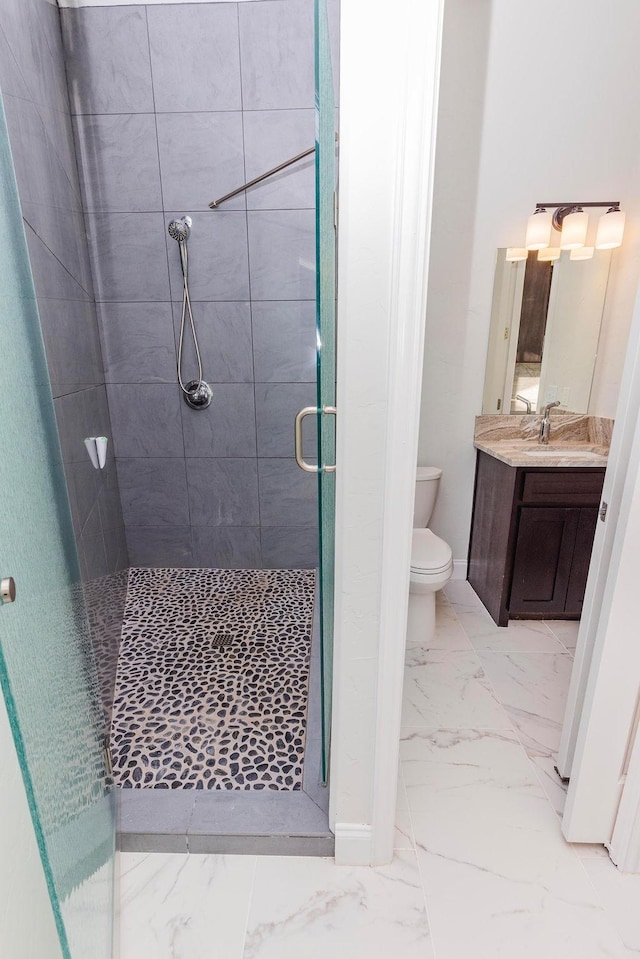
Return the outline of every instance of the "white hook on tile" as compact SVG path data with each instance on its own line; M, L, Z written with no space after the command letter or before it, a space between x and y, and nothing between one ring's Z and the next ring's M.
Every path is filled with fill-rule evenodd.
M108 438L105 436L94 437L96 447L99 466L100 469L104 469L106 462Z
M104 469L106 462L108 438L104 436L98 437L88 437L84 439L84 443L92 463L95 469Z

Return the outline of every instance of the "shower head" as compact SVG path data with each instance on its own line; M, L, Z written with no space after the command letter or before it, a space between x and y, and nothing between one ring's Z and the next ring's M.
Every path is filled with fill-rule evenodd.
M192 223L190 216L185 216L179 219L175 219L170 222L168 226L168 232L170 236L178 242L182 242L187 240L190 234Z

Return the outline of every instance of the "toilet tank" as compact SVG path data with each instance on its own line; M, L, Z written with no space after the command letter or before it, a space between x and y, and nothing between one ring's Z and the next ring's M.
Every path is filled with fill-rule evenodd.
M416 471L413 528L423 528L428 526L436 500L440 478L443 470L435 467L418 467Z

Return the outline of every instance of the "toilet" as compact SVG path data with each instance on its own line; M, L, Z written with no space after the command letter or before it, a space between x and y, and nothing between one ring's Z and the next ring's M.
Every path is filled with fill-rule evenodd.
M435 633L435 593L446 585L454 570L451 547L426 527L430 520L436 500L442 470L435 467L417 467L416 479L410 575L410 585L407 636L408 643L414 644L429 642Z

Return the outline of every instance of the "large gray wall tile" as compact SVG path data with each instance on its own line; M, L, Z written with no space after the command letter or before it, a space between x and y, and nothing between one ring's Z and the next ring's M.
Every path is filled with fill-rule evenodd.
M316 305L314 300L298 301L253 301L252 306L253 340L255 377L257 382L316 382Z
M109 406L115 439L116 457L184 457L184 450L180 403L180 392L177 385L146 384L111 384L108 388Z
M304 407L316 406L317 401L315 384L264 383L255 383L255 392L258 457L291 457L295 456L294 441L294 422L296 414ZM317 461L317 438L315 416L308 416L303 423L303 457L311 462Z
M135 558L151 563L294 566L315 565L315 478L303 475L293 463L292 419L300 406L315 404L315 196L313 159L305 161L211 212L208 202L314 143L312 0L263 0L247 4L169 4L62 11L65 37L72 52L70 68L83 173L87 223L99 309L101 339L113 417L114 444L127 484L125 517ZM169 219L187 214L194 220L188 249L190 288L205 377L215 395L209 410L193 412L184 405L177 388L175 366L182 286L178 245L166 234ZM43 154L26 160L34 205L43 198L41 180L51 178L58 196L79 196L62 140L51 137ZM55 216L34 212L32 216L56 256L67 246L65 265L82 287L88 266L71 256L72 229L55 230ZM140 491L139 469L131 472L128 459L173 462L178 484L176 515L172 515L165 469L147 469ZM190 329L186 326L183 368L184 380L196 378L197 366ZM105 554L118 553L118 519L114 514L111 536L103 535ZM48 287L60 282L55 265L38 249ZM315 455L314 423L306 422L304 453L311 460ZM27 119L30 143L37 142L42 121L37 111ZM168 520L173 526L171 540L164 531Z
M82 204L69 116L26 100L6 96L4 100L8 127L21 202L31 202L63 210L81 211Z
M23 219L35 289L38 297L49 297L55 299L71 300L78 299L91 303L92 297L76 280L33 229L25 218Z
M127 526L126 535L131 566L154 567L191 567L193 563L191 545L191 531L189 526L177 527L143 528Z
M250 302L215 302L191 301L203 367L203 377L208 383L249 383L253 381L251 311ZM197 374L197 362L188 317L185 323L185 333L183 351L183 379L194 379ZM173 308L177 351L181 319L181 303L174 303Z
M147 10L156 107L158 112L168 112L237 110L241 109L240 66L238 44L238 23L235 3L206 4L174 4L166 6L149 6Z
M317 524L317 476L300 470L294 459L258 459L261 526L266 527L273 526L282 527L287 526L312 527Z
M4 97L11 96L26 100L30 98L30 92L28 83L13 52L3 29L4 23L0 23L0 88Z
M312 108L314 103L314 47L313 0L265 0L259 3L243 3L239 5L243 105L246 110Z
M262 567L259 527L207 527L192 527L193 557L194 565L207 568L258 569Z
M193 410L182 402L182 413L185 456L190 457L251 457L256 455L256 425L253 384L215 384L213 388L213 399L211 405L205 410Z
M101 114L110 113L153 112L154 109L145 6L134 6L85 7L77 10L65 9L61 11L69 85L73 110L77 113Z
M256 459L220 459L187 459L186 464L192 526L259 526L258 489Z
M77 140L85 210L91 212L162 211L162 200L155 118L153 114L118 114L120 115L78 116L75 122L75 131Z
M251 297L256 300L315 300L315 213L311 210L283 210L266 212L249 212L247 216L249 238Z
M318 534L317 527L263 527L261 531L262 555L264 568L315 568L318 564Z
M312 147L315 139L315 114L313 109L305 110L281 110L247 111L243 113L246 173L247 180L253 179L287 159ZM268 178L247 191L247 208L252 209L290 209L315 208L315 160L312 154L278 174Z
M242 116L241 111L210 113L160 113L157 117L157 129L165 209L208 210L209 202L245 183ZM245 195L241 194L225 203L224 210L245 209Z
M108 383L176 383L176 356L171 303L99 303L98 308L103 346L105 378Z
M42 327L53 394L57 396L99 385L104 381L101 350L94 302L84 300L64 300L43 297L37 301Z
M184 211L165 214L165 231L170 220L187 212L192 216L193 225L189 243L189 273L191 298L195 301L236 301L249 299L249 280L246 215L242 212L232 212L212 211L205 213ZM182 276L177 242L167 235L172 298L175 302L182 299Z
M92 254L92 266L96 288L96 298L100 300L125 302L142 301L170 301L164 219L162 213L113 213L109 214L88 214L86 219Z
M189 517L185 465L184 459L132 459L117 459L117 466L124 518L126 526L147 526L151 527L170 526L189 526Z
M22 205L24 220L46 246L59 265L63 268L78 285L86 297L93 299L93 285L85 224L83 214L74 210L67 210L57 207L40 205L25 201Z

